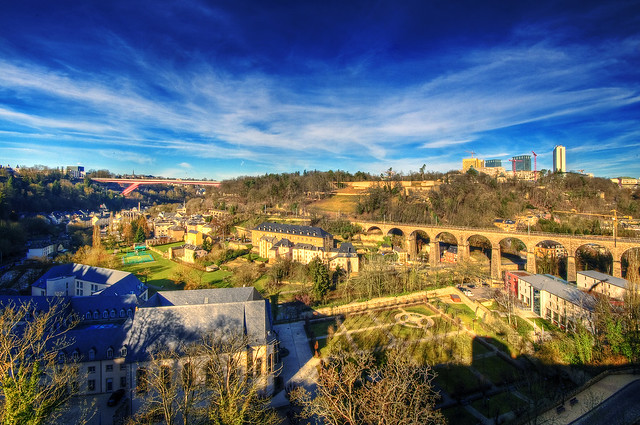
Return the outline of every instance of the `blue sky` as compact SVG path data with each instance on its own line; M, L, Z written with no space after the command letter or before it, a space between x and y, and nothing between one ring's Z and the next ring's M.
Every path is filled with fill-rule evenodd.
M217 1L25 1L3 2L0 6L0 164L84 165L86 169L108 169L115 172L215 179L308 169L382 172L390 167L405 172L421 168L444 171L461 167L461 159L474 150L480 158L508 158L537 151L539 169L551 167L553 146L566 145L568 169L583 169L601 176L640 175L640 1L510 1Z

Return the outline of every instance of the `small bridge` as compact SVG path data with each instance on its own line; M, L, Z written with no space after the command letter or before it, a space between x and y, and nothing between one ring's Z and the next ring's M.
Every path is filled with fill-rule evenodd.
M455 239L458 246L458 258L464 260L470 257L470 238L480 236L487 240L491 246L490 268L492 278L501 279L502 275L501 271L502 257L500 242L507 239L515 239L520 241L525 245L527 254L527 272L536 273L536 257L534 248L538 244L545 241L552 241L564 246L567 252L567 280L576 281L576 266L575 257L578 250L586 245L596 244L605 248L611 253L613 260L613 276L622 277L621 259L624 253L634 248L640 248L640 238L616 238L605 236L584 236L538 232L505 231L497 228L478 228L382 222L352 221L353 224L360 225L365 233L381 231L381 237L393 235L397 235L405 237L406 248L410 259L416 258L418 253L417 238L428 241L430 248L429 261L432 267L436 266L440 257L440 242L444 233Z
M129 185L123 190L122 195L126 196L142 185L155 185L159 184L178 185L190 185L213 186L219 187L221 182L205 180L192 180L170 179L148 179L126 178L92 178L91 180L102 183L117 183L121 185Z

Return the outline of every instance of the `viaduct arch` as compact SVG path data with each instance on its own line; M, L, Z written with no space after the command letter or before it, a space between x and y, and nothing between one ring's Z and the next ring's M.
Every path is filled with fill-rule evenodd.
M507 238L517 238L525 244L527 254L527 271L536 274L536 265L535 246L541 242L551 240L555 241L563 245L567 251L567 280L576 281L576 251L585 244L594 243L602 246L609 250L613 258L613 276L622 278L622 257L625 252L634 248L640 248L640 238L614 238L606 236L584 236L537 232L509 232L495 228L477 228L396 223L386 223L362 221L353 221L352 223L361 226L364 232L368 232L372 228L380 229L382 235L386 235L393 229L401 231L406 237L406 249L411 260L417 257L416 236L419 232L428 237L431 253L436 253L429 256L429 261L432 267L436 266L439 252L437 236L444 232L452 234L458 242L458 258L469 259L469 239L473 236L481 236L487 239L491 245L491 278L496 279L501 279L501 256L500 241Z

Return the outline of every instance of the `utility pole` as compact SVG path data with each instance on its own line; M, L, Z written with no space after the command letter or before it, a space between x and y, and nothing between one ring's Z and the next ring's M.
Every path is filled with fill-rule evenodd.
M536 182L537 180L537 156L538 156L533 150L532 153L534 156L534 178Z

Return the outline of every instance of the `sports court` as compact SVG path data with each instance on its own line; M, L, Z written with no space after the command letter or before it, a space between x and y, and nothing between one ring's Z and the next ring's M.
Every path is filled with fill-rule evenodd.
M151 253L143 251L135 251L137 252L132 252L125 254L122 258L123 264L134 264L150 262L155 261Z

